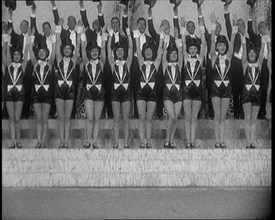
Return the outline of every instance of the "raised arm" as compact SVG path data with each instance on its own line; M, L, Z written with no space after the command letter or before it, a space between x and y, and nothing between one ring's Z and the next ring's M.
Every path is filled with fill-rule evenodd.
M246 70L248 64L247 57L247 50L246 39L245 35L242 35L241 37L241 41L243 48L242 62L243 70L243 74L245 74L245 70Z
M260 69L261 69L264 57L264 53L265 43L270 43L270 35L265 35L262 37L261 44L261 49L259 53L259 56L258 61Z
M58 22L58 26L57 24L55 31L56 35L56 59L58 63L61 58L62 60L62 56L60 51L61 43L61 39L60 35L61 35L62 26L64 22L63 18L60 18Z
M251 8L249 12L248 24L248 28L247 32L251 41L254 43L256 42L257 35L255 33L253 29L253 20L254 10L256 9L252 8Z
M36 20L36 6L35 4L31 6L31 14L30 18L31 22L31 29L35 28L34 29L35 31L34 35L37 36L39 34L37 29Z
M23 58L24 58L22 62L22 66L24 73L27 65L28 58L27 60L28 55L29 47L32 47L31 36L30 38L30 33L26 35L26 44L25 48L23 52Z
M126 31L126 30L128 26L128 7L125 7L123 10L122 24L122 28L123 32L127 34Z
M217 19L215 13L213 12L211 12L209 17L212 25L211 30L211 43L210 56L211 60L215 55L215 46L216 48L215 39L215 32Z
M83 62L84 65L86 65L89 61L87 57L86 51L87 41L87 40L85 32L82 32L80 37L81 39L81 55Z
M140 67L142 66L143 60L143 59L140 47L140 33L138 29L133 31L134 35L134 37L136 44L136 49L138 61Z
M203 17L200 21L199 19L199 27L201 34L201 41L202 39L201 44L200 53L199 58L202 65L204 58L207 45L206 46L205 32L204 21Z
M179 33L176 34L180 37L178 38L181 38L180 32L180 28L178 14L178 7L175 5L173 8L174 15L173 20L174 29Z
M186 22L187 22L185 18L183 17L182 16L180 20L181 30L180 28L181 35L182 45L183 55L184 61L184 65L186 65L187 61L188 55L186 47Z
M154 27L152 15L152 9L150 6L148 9L148 27L149 33L155 42L157 46L159 43L159 36L156 31Z
M107 47L108 53L108 59L112 72L114 67L114 61L115 63L114 58L112 54L111 44L112 40L112 36L110 35L108 39Z
M30 37L31 41L32 42L28 45L28 49L30 54L30 58L33 66L35 66L37 64L37 60L34 53L32 44L33 44L35 36L34 33L35 31L33 26L32 31L32 33Z
M130 30L128 27L126 30L126 32L128 39L128 56L126 61L129 71L132 63L133 55L133 43Z
M81 18L85 28L86 29L90 28L90 27L87 17L86 9L85 9L83 0L79 0L80 10Z
M237 16L235 13L233 20L233 25L231 39L229 43L229 48L227 54L227 58L230 62L233 54L234 46L235 37L238 30L237 22L238 20Z
M108 38L107 28L105 25L102 30L102 39L101 44L102 42L101 49L101 62L102 68L103 70L106 60L106 42Z
M51 35L52 47L52 51L49 61L50 68L54 63L56 54L56 35L54 34Z
M102 2L99 2L97 6L98 12L98 18L100 27L103 28L105 25L104 16L102 10Z
M77 35L76 40L77 40L76 43L75 53L72 59L73 59L74 63L75 66L77 63L77 61L80 56L80 44L81 34L84 30L83 24L81 20L79 20L76 28Z
M167 38L166 40L164 36L164 43L163 47L164 51L163 53L162 60L163 74L165 74L165 69L166 71L167 65L168 63L166 58L167 54L167 47L168 43Z
M54 21L55 25L58 25L59 19L60 19L56 5L55 0L52 0L50 1L52 5L52 9L54 17Z
M269 70L269 79L267 89L267 103L271 104L270 103L270 96L272 84L272 73L271 64L272 60L271 53L272 55L271 48L271 42L267 42L268 53L267 62L267 66ZM269 119L271 117L271 113L268 112L271 112L271 110L269 111L268 107L270 106L267 106L267 118Z
M229 41L231 39L232 31L232 26L230 20L230 15L229 11L228 7L229 8L228 4L225 4L224 7L224 12L225 24L227 32L228 37Z

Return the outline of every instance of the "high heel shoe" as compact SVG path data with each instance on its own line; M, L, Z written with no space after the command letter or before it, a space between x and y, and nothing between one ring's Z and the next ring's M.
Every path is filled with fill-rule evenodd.
M170 146L170 142L166 140L164 143L164 148L167 148L167 150Z
M95 149L98 149L99 148L97 144L95 143L94 142L92 146L94 150Z

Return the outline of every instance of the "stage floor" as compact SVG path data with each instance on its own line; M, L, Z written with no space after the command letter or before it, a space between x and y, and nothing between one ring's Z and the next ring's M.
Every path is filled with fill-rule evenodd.
M205 219L209 218L228 219L269 219L271 211L271 188L258 187L248 188L227 188L209 187L205 188L199 187L194 188L188 187L183 188L106 188L102 189L98 188L15 188L2 188L2 219L61 219L104 219L109 218L126 219L131 218L140 219L144 218L165 219L185 218L192 219Z

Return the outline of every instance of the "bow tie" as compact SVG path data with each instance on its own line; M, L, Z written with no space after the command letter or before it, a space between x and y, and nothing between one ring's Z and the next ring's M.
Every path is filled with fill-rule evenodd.
M65 57L63 58L64 62L69 62L70 60L70 58L69 57Z
M90 60L89 63L92 65L97 65L98 63L98 59L94 60Z
M21 63L12 63L13 68L14 68L18 69L21 65Z
M195 34L190 34L188 35L192 38L196 38Z
M177 62L170 62L169 61L168 66L176 66L177 64Z
M219 60L226 60L227 56L225 55L219 55Z
M254 68L258 67L258 63L248 63L249 67L251 68L255 67Z
M120 66L123 66L125 64L125 60L120 60L122 61L116 60L115 63Z
M147 65L151 65L155 62L151 61L144 61L144 63L147 67Z
M69 29L70 34L75 34L75 32L76 31L72 30Z
M46 61L38 60L38 64L42 66L44 66L48 63Z

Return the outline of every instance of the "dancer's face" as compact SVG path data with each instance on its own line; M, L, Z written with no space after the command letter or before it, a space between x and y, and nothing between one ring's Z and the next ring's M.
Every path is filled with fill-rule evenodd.
M148 60L152 59L153 55L152 49L150 48L146 48L144 51L145 58Z
M178 57L178 55L177 51L172 51L170 54L170 62L176 62Z
M196 56L198 52L198 48L195 46L190 46L189 49L189 53L191 57L192 57Z
M65 57L70 57L70 56L72 53L71 47L69 46L65 46L63 50L63 53Z
M123 48L120 48L116 49L116 56L118 60L123 60L124 56L124 49Z
M217 44L217 50L219 54L224 55L227 49L227 47L225 43L221 42L220 42L218 43Z

